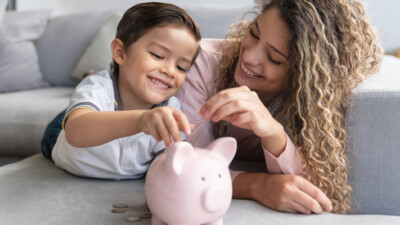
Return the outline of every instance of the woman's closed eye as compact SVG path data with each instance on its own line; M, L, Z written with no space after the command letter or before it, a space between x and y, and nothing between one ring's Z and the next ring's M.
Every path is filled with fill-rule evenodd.
M267 51L267 56L269 61L274 64L279 65L283 64L273 59L269 53Z
M260 39L258 35L257 36L253 30L254 27L251 27L249 30L250 35L254 38L258 40Z

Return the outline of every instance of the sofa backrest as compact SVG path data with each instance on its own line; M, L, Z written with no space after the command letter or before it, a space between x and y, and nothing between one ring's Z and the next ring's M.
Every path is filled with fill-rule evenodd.
M54 86L69 86L76 85L76 81L71 80L70 76L81 56L96 34L99 29L112 13L121 12L125 10L110 10L110 11L82 13L60 16L50 20L44 33L40 39L36 43L41 71L45 80ZM244 14L252 10L252 6L247 7L223 7L191 7L186 9L199 24L203 38L224 38L229 31L229 26L239 22Z

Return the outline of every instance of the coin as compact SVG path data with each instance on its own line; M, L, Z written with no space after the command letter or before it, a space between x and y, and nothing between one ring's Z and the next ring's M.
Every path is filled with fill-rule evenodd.
M141 218L137 216L128 216L130 217L126 217L126 221L131 222L136 222L141 221Z
M141 217L139 218L148 219L152 217L152 214L150 213L145 213L139 216Z
M124 203L116 203L112 205L114 206L112 207L117 208L128 208L128 205Z
M127 212L127 208L113 208L111 211L111 212L116 213L123 213Z

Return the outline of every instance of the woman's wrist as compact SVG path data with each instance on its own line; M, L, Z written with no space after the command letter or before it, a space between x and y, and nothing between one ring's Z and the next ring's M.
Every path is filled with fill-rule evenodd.
M236 176L236 177L233 183L233 198L238 199L248 199L257 200L262 191L260 191L261 187L263 186L263 182L266 182L268 179L268 175L270 174L264 173L241 173Z
M276 124L273 129L273 132L269 135L261 138L261 140L263 147L269 151L270 153L276 157L279 157L280 155L285 149L287 141L287 136L285 131L283 127L280 123L276 122Z

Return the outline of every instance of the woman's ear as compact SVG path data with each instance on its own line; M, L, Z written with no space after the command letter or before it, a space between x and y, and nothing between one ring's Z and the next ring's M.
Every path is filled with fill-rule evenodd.
M120 39L116 38L111 42L111 48L112 56L114 60L117 64L122 65L124 61L124 48L123 43Z

